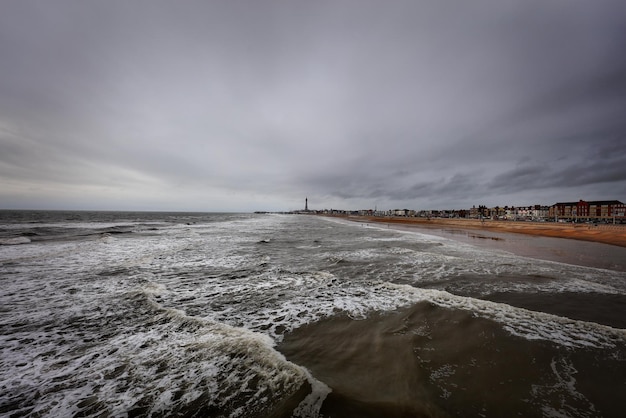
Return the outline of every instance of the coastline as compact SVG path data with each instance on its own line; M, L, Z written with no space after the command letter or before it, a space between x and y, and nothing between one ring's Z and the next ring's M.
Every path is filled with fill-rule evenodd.
M626 225L617 225L607 224L601 225L545 222L501 221L487 220L483 221L471 219L419 218L387 217L359 216L352 215L344 218L351 221L394 224L437 229L451 228L465 230L476 230L522 234L546 237L572 239L607 244L626 248Z
M417 232L446 238L485 248L504 251L525 257L616 271L626 271L626 225L605 225L596 227L585 224L566 224L502 221L486 221L459 219L442 219L436 218L429 221L424 218L390 218L359 216L329 216L335 219L367 226L378 227Z

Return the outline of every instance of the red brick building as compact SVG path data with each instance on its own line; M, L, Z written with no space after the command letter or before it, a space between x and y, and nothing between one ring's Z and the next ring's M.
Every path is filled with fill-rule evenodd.
M618 200L602 201L586 201L580 200L577 202L560 202L555 204L550 207L549 214L550 218L556 218L572 220L581 218L586 219L606 219L619 218L620 220L626 216L626 205Z

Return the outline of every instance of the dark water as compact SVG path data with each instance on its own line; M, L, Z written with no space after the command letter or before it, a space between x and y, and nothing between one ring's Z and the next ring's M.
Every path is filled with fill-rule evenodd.
M220 416L380 417L515 416L577 417L622 416L619 399L626 390L626 272L525 257L510 252L421 233L366 227L310 216L225 214L84 212L0 212L0 412L2 416ZM586 258L603 258L604 246L585 246Z
M624 254L624 248L614 245L567 239L500 232L487 229L470 229L464 230L451 227L438 228L434 227L408 226L399 224L390 226L400 230L420 232L452 239L484 248L503 250L527 257L560 262L570 264L622 271L626 271L626 258Z
M364 321L356 321L346 317L336 317L303 327L286 337L280 348L290 360L307 366L315 376L333 388L320 411L326 416L394 417L501 416L621 416L624 407L618 401L624 394L624 358L614 358L614 348L570 348L544 340L533 340L512 336L496 322L478 317L467 311L442 308L427 302L421 302L409 308L386 314L376 314Z

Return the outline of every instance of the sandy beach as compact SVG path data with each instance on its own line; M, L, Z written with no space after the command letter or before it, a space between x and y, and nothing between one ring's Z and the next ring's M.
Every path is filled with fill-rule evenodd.
M472 219L417 218L399 217L383 217L351 216L346 219L359 222L374 222L394 224L412 225L423 228L453 228L524 234L538 236L573 239L608 244L622 247L626 247L626 225L600 224L596 225L590 224L557 223L553 222L531 222L501 221L487 220L483 221Z

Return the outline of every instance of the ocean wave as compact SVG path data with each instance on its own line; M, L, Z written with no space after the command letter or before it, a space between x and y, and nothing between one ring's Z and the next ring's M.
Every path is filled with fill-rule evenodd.
M384 230L326 223L314 217L246 217L221 222L165 225L155 232L130 225L131 235L98 234L98 239L52 240L22 247L5 246L0 253L1 280L0 355L4 362L0 374L0 407L17 415L156 415L193 414L236 416L270 415L279 409L287 415L317 416L331 389L303 367L287 360L275 347L297 331L339 316L366 327L370 319L391 316L405 308L432 314L430 329L423 316L416 315L410 337L431 338L437 325L451 332L436 334L442 347L454 331L469 337L472 331L463 326L481 324L498 335L490 340L498 350L501 343L524 343L535 348L549 347L561 353L598 351L598 358L624 356L626 330L549 313L552 295L567 298L567 292L579 294L581 301L614 301L613 306L623 306L621 295L626 295L625 273L533 260L498 251L489 251L439 238ZM482 299L497 292L543 296L534 310ZM442 365L432 369L435 380L452 393L450 371ZM555 370L563 375L560 359ZM405 331L396 326L391 335ZM271 243L258 244L271 236ZM593 304L582 307L589 312Z
M0 239L0 245L18 245L31 243L31 239L30 239L26 237L15 237L13 238L8 238Z
M430 301L436 305L449 308L467 310L479 316L496 321L512 334L531 340L538 339L548 341L571 348L615 348L618 344L626 346L626 330L613 328L608 326L590 322L575 320L542 312L538 312L516 307L501 303L453 295L441 290Z
M296 395L299 404L310 392L298 390L304 387L316 387L317 396L324 385L314 379L301 367L289 362L273 348L275 342L264 334L186 315L183 310L162 307L156 297L167 290L160 284L147 282L136 288L105 297L88 311L85 306L71 312L55 313L51 326L59 332L37 336L27 329L10 337L14 343L3 344L2 355L5 366L0 374L5 389L0 397L0 404L19 414L62 416L105 414L116 416L127 414L154 415L219 414L223 416L265 416L274 413L275 406ZM314 405L302 406L307 411Z

